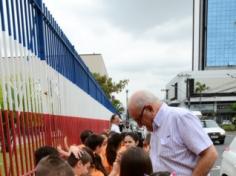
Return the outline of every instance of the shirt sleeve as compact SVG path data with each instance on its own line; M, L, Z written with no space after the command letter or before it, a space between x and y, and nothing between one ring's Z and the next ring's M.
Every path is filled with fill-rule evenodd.
M119 127L120 126L116 126L115 128L115 132L120 133L121 133Z
M111 131L113 131L117 133L121 133L119 127L118 126L113 124L111 127Z
M190 150L197 155L198 155L203 151L213 144L211 140L208 135L204 131L202 126L200 120L189 112L183 115L181 115L181 117L177 119L177 127L179 131L181 137L184 143L187 147Z

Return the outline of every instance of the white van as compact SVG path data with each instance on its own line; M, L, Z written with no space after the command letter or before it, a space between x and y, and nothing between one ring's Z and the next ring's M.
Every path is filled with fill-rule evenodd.
M193 115L197 116L197 118L198 116L200 120L202 118L202 114L201 111L191 111Z

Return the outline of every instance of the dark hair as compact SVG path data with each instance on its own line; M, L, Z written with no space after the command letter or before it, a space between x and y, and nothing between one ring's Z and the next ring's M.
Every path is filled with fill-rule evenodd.
M113 114L110 119L110 122L112 122L115 118L117 115L120 119L121 118L119 114Z
M141 137L143 136L139 136L139 142L137 146L143 148L143 142L145 140Z
M115 119L116 114L113 114L110 119L110 123L111 122Z
M52 155L50 155L46 157L42 159L41 159L36 168L35 176L74 176L74 173L72 169L69 165L68 163L67 163L62 159L58 156Z
M91 165L93 167L100 171L105 175L103 176L107 176L106 170L105 169L102 163L101 159L99 155L93 153L93 152L90 148L86 147L83 147L83 151L84 149L90 156L92 160Z
M94 153L93 152L90 148L86 147L81 148L85 151L90 155L91 159L91 165L94 166Z
M150 175L151 176L170 176L171 173L166 171L167 172L156 172Z
M138 147L132 147L128 149L124 152L121 158L120 171L120 176L144 176L144 174L149 175L153 172L151 160L148 154L142 149Z
M101 136L96 134L92 134L89 136L88 137L85 142L85 145L91 149L91 150L95 151L97 147L97 146L101 146L104 140L104 137Z
M134 132L129 132L125 133L125 136L123 137L130 136L136 143L138 141L139 143L140 138L138 134Z
M41 159L49 155L54 155L59 156L59 153L56 148L49 146L45 146L38 148L34 153L35 161L35 165L37 165Z
M134 143L138 142L138 145L137 146L142 148L143 146L143 141L140 135L138 134L140 133L134 132L129 132L125 133L124 139L126 136L129 136L136 142Z
M81 132L80 137L81 142L84 144L88 136L89 136L94 133L90 130L85 130Z
M115 133L111 133L113 134L110 134L108 139L106 151L106 156L108 163L112 166L114 161L115 161L117 153L117 149L118 150L123 139L121 135L122 134Z
M105 141L105 145L107 145L108 135L108 133L101 133L100 136L102 136L104 138L103 142L103 146Z
M67 161L71 167L75 167L79 160L80 161L81 161L84 166L86 163L92 163L92 159L90 155L85 151L83 151L82 153L81 151L80 157L78 154L76 157L74 153L71 153L67 160Z

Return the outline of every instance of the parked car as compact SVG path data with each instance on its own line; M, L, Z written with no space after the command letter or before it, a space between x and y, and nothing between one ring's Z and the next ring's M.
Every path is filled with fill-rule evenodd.
M200 120L202 117L202 115L201 111L191 111L193 115L197 116Z
M217 121L211 120L201 120L202 125L204 130L209 136L213 142L217 141L221 144L224 144L225 138L225 130L219 127L219 125L215 122Z
M233 123L229 120L223 120L222 125L231 125Z
M235 176L236 174L236 137L234 137L233 141L231 143L228 148L226 148L222 155L222 159L221 166L220 176Z

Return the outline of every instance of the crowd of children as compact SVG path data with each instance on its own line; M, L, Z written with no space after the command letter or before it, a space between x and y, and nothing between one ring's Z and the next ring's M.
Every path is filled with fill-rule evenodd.
M49 146L42 147L35 152L36 172L36 176L58 176L122 176L168 176L172 173L165 172L153 173L152 164L149 155L149 150L150 134L144 140L135 132L125 132L121 133L111 130L107 133L96 134L89 130L85 130L80 135L81 144L68 146L66 137L64 147L58 146L57 149Z

